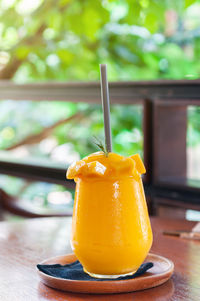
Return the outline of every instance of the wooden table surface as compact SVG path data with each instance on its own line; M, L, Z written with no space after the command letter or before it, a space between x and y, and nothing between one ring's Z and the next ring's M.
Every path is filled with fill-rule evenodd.
M200 300L200 242L183 239L175 237L163 236L162 230L167 230L182 229L187 230L191 229L194 223L185 221L154 218L151 219L154 236L154 243L151 251L169 258L175 263L175 271L171 279L167 282L159 287L139 292L123 294L107 295L90 295L67 293L61 292L47 287L40 282L35 267L37 263L46 258L71 252L69 241L70 237L71 218L44 218L42 219L35 219L16 222L0 222L0 300L5 301L31 301L40 300L44 301L48 300L57 301L79 301L83 300L100 301L140 301L144 300L151 301L172 300L177 301L181 300L194 301Z

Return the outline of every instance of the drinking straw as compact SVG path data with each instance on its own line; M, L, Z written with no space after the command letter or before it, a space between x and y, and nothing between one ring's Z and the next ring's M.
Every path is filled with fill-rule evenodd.
M101 85L101 93L102 105L104 118L104 122L105 140L105 144L107 152L112 152L111 130L110 121L110 108L109 93L107 77L107 65L105 64L100 64Z

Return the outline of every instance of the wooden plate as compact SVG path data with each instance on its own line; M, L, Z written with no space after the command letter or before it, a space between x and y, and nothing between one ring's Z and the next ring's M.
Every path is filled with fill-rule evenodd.
M85 293L102 294L109 294L127 292L131 292L150 288L158 286L162 284L168 280L171 276L174 269L174 265L172 261L164 257L154 254L149 253L145 261L153 262L154 266L147 272L143 275L140 276L133 279L124 280L102 281L84 281L63 279L50 276L40 271L38 273L43 283L49 287L64 291L73 292ZM69 255L58 256L53 258L47 259L39 264L55 264L57 263L62 265L71 263L77 259L74 254L67 254Z

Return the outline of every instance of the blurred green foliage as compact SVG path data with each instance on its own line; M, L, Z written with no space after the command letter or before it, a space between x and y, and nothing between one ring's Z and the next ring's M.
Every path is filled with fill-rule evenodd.
M194 147L200 144L200 107L198 106L199 107L190 106L188 109L188 121L187 140L187 145L193 147Z
M200 74L200 1L190 0L165 1L151 0L116 0L93 1L89 0L37 0L33 1L19 0L0 0L0 77L13 79L18 82L40 81L53 79L62 81L71 80L99 80L99 63L104 62L108 63L109 80L137 80L165 78L175 79L182 78L198 78ZM92 135L102 135L102 126L101 109L95 107L91 108L88 105L56 102L51 103L35 103L21 102L19 111L19 104L12 101L1 103L0 132L0 148L4 149L16 143L29 135L38 133L56 121L79 111L84 111L86 118L80 121L80 126L74 123L61 126L53 132L59 145L67 141L72 142L75 148L82 156L94 150L91 140ZM141 133L142 113L140 109L113 107L112 111L113 135L115 151L129 154L136 151L142 151ZM198 136L195 125L190 130Z
M55 140L53 148L66 143L70 145L71 150L79 153L82 158L90 153L98 150L94 142L94 136L98 136L103 142L104 138L102 107L99 105L94 105L83 103L78 104L61 102L48 102L4 101L1 104L1 110L2 114L0 126L0 149L5 149L17 143L28 136L39 133L53 124L60 119L66 118L79 111L84 115L81 119L73 121L57 127L52 133L50 138ZM124 155L130 155L138 151L142 155L143 142L142 127L142 106L115 105L111 107L111 118L114 150ZM47 157L51 156L51 149L43 149L42 144L38 143L37 145L32 145L28 147L29 155L40 157Z
M106 62L109 67L109 80L132 80L166 78L174 79L183 78L197 78L200 74L200 62L199 58L200 40L200 2L193 0L160 1L156 0L102 0L83 0L36 0L32 1L20 0L0 0L0 37L1 51L0 58L3 65L7 61L17 59L20 63L14 76L15 81L25 81L54 79L59 80L99 80L99 62Z
M200 76L200 0L179 0L173 1L165 0L161 1L155 0L38 0L31 1L23 0L0 0L0 79L10 79L22 83L47 80L70 81L74 80L87 81L99 80L99 63L108 63L108 80L138 80L163 79L194 79ZM67 143L71 148L71 152L78 152L81 157L97 150L91 138L95 135L103 139L103 124L101 106L59 102L15 102L11 100L0 102L0 149L5 149L34 134L38 134L56 122L81 111L85 117L55 128L50 137L56 141L54 147L60 146ZM138 152L142 155L143 144L142 131L142 106L114 106L111 108L114 151L127 155ZM188 144L192 146L199 143L200 135L199 116L200 112L198 108L191 108L188 112L189 121L188 132ZM51 157L51 151L44 152L39 142L38 145L29 147L29 155L44 157Z

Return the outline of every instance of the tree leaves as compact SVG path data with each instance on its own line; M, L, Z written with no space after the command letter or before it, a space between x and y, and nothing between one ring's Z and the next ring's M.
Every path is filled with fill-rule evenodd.
M21 45L23 46L18 47L15 53L16 53L17 58L21 59L21 60L25 59L28 55L30 53L31 49L25 45Z
M105 61L109 64L110 80L169 78L184 77L189 66L188 62L188 51L182 47L181 42L191 44L194 64L190 64L190 73L200 74L200 70L197 67L199 59L199 46L198 39L200 34L197 29L200 25L200 20L193 21L191 12L187 13L192 4L200 6L199 0L174 1L142 0L138 1L134 0L100 1L86 0L82 1L78 0L48 0L40 2L39 6L32 12L26 14L26 16L19 14L15 8L18 2L1 10L0 29L1 27L0 40L2 49L12 57L13 65L17 60L19 69L16 73L15 80L27 79L27 81L43 79L76 80L99 80L99 73L98 66L101 61ZM181 62L184 73L174 71L174 66L172 62L164 69L159 67L160 62L163 58L163 47L157 39L159 34L162 39L162 44L168 45L172 42L181 48ZM58 56L60 62L56 67L50 64L48 58L52 54ZM13 77L16 69L9 65L9 75ZM27 76L22 76L25 71ZM191 31L191 21L193 26ZM170 31L170 40L168 37Z
M185 0L185 8L186 8L195 3L197 1L195 0Z

